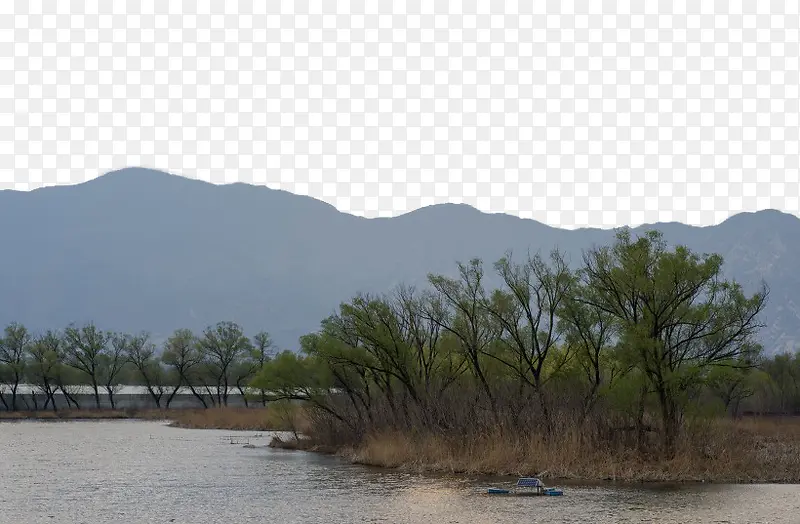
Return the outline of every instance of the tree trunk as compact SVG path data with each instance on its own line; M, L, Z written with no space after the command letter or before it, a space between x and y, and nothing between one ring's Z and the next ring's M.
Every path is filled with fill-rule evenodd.
M636 421L636 428L637 448L640 452L644 452L644 430L644 424L645 404L647 392L647 387L643 384L640 390L640 395Z
M677 406L670 392L665 386L660 386L658 392L662 418L662 428L663 432L662 437L663 452L667 458L673 458L675 453L679 426L677 415Z
M171 403L182 385L179 382L178 386L174 387L174 388L168 397L166 401L165 408L169 409Z
M191 391L196 398L200 401L204 409L208 409L208 405L203 396L196 391L193 386L189 386Z
M100 397L99 388L96 382L93 381L92 385L93 389L96 406L97 409L100 409L101 405Z
M52 388L48 387L48 394L47 392L49 402L53 403L52 404L53 412L57 412L57 409L55 397L55 390ZM46 405L45 408L46 410Z
M156 394L154 390L151 386L147 386L148 391L152 398L155 404L157 409L160 409L161 405L161 398L163 394L164 393Z
M545 436L548 440L552 436L553 432L553 426L549 409L547 404L547 400L544 392L540 382L537 379L536 391L545 425Z
M11 407L12 411L17 411L17 395L18 383L16 383L12 385L11 392Z
M115 402L114 397L113 388L109 386L106 386L107 393L107 397L108 397L111 409L115 409ZM99 408L99 403L98 406Z
M242 386L239 384L237 384L237 388L241 395L245 406L246 408L249 407L248 402L247 396L244 391Z
M59 386L66 400L68 410L72 403L73 405L73 402L76 408L76 409L80 409L80 406L76 399L70 394L69 394L63 386Z

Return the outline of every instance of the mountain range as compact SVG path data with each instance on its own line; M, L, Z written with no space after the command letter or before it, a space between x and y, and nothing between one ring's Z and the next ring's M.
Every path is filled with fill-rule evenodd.
M519 254L557 247L579 262L583 249L613 241L614 230L598 228L562 229L504 214L487 214L465 204L434 205L391 218L363 218L341 212L327 203L279 190L239 183L218 185L144 168L125 168L81 184L43 188L27 192L0 190L0 233L4 247L0 262L0 324L19 321L35 331L91 321L105 329L132 332L147 330L159 341L178 328L202 329L220 320L235 320L250 334L263 330L269 331L279 348L297 349L299 336L317 329L321 320L358 291L383 292L400 283L424 285L428 272L454 274L457 262L477 257L491 264L510 249ZM672 222L640 226L635 231L660 228L669 244L681 243L701 253L720 253L725 259L724 273L742 282L750 291L763 279L772 288L761 338L768 352L800 348L800 218L774 210L737 214L717 226L697 227Z

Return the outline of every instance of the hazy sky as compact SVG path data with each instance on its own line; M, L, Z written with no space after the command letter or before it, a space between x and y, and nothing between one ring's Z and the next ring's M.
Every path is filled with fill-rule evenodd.
M160 0L136 2L0 2L0 188L26 189L58 183L76 183L125 166L151 167L219 183L241 180L319 197L346 211L365 216L392 215L437 202L467 202L485 211L506 212L567 227L676 220L696 224L713 224L740 210L775 208L800 214L800 142L798 8L797 1L541 2L169 2Z

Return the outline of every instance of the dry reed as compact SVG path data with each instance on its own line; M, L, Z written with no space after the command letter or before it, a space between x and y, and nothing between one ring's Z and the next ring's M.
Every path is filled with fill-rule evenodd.
M0 421L39 420L103 420L126 419L159 420L166 420L170 418L168 411L156 409L137 410L125 409L70 409L55 411L50 410L28 411L0 411Z
M268 431L301 431L305 429L303 415L295 406L277 406L264 408L246 408L220 407L204 409L178 409L160 410L156 409L138 410L106 409L90 410L28 411L0 412L0 420L113 420L128 419L151 420L169 420L174 427L194 429L214 429Z
M237 430L302 432L305 427L305 423L302 410L296 406L290 405L286 406L273 404L268 407L248 408L219 407L205 409L177 410L168 417L172 420L172 425L176 427L194 429L218 429Z
M613 450L594 447L578 432L570 432L549 442L537 435L512 438L491 434L470 438L457 438L432 435L414 436L400 432L371 433L359 446L338 448L338 453L355 463L420 472L434 472L491 475L536 475L547 478L591 481L612 480L631 482L800 482L800 419L778 419L712 420L690 425L685 431L676 454L670 459L659 459L656 455L647 456L632 450ZM311 440L298 448L314 448ZM276 447L293 447L288 443L275 443Z

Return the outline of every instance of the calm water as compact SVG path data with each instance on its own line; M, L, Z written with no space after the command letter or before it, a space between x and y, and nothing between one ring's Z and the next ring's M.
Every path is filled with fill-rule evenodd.
M0 422L0 523L178 523L189 524L214 523L434 523L644 523L797 523L800 519L800 486L728 486L710 485L675 488L567 487L564 497L519 498L489 497L478 493L486 482L402 474L349 465L335 458L306 453L243 447L220 438L233 432L174 429L157 422L112 421L106 422ZM258 445L267 444L269 435L263 434L249 442Z

